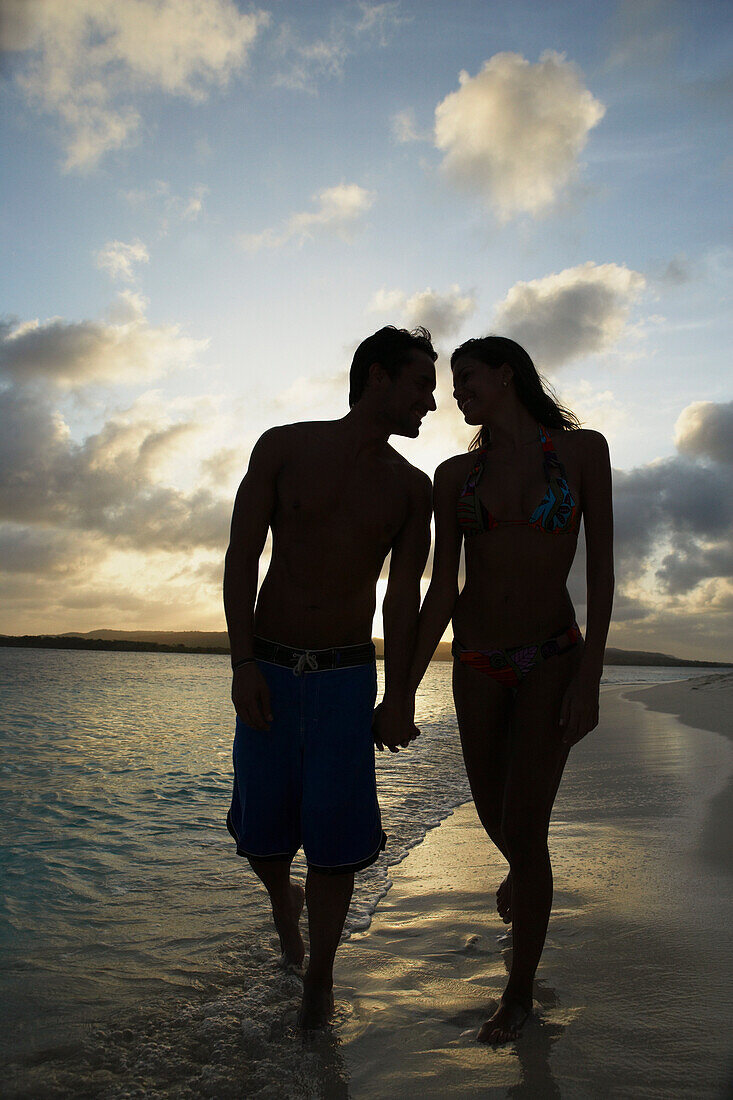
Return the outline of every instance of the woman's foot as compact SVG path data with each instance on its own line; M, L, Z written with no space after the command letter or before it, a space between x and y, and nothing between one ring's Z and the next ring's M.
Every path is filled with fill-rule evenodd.
M328 1022L334 1010L334 1000L332 988L332 982L323 984L315 982L306 975L304 979L302 1003L298 1018L298 1026L304 1030L322 1029Z
M305 946L299 928L299 921L305 902L305 889L298 883L290 883L290 895L282 906L277 906L273 900L272 904L273 918L280 942L281 954L281 964L285 966L292 965L298 967L302 965L305 953Z
M496 893L497 903L497 910L502 920L506 924L510 924L512 919L511 910L512 888L510 872L500 885Z
M506 998L502 997L497 1010L488 1021L483 1024L477 1036L479 1042L496 1044L511 1041L517 1038L521 1029L531 1012L532 1008L524 1003L512 997Z

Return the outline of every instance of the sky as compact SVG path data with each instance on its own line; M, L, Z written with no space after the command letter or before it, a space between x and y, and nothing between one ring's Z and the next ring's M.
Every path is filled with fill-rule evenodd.
M609 645L733 661L733 410L730 357L733 6L726 0L553 1L423 0L246 3L233 0L0 0L2 170L0 376L0 632L33 633L119 629L224 630L221 579L233 498L255 439L272 424L345 415L348 366L356 344L384 324L427 325L439 350L437 402L418 440L392 439L398 450L431 475L439 461L466 449L472 435L451 400L449 355L460 340L494 331L521 341L564 404L609 440L614 472L617 592ZM581 622L585 613L583 542L569 584Z

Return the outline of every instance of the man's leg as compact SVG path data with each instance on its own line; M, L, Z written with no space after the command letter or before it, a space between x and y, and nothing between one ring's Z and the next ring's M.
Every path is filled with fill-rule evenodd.
M333 1009L333 963L353 893L354 873L326 874L309 869L306 881L306 894L310 943L310 957L304 980L304 990L299 1025L307 1030L324 1026Z
M267 889L270 898L275 926L279 936L283 964L301 966L304 958L305 949L299 926L299 920L305 900L305 892L301 884L291 882L290 876L291 860L264 860L248 857L249 864Z

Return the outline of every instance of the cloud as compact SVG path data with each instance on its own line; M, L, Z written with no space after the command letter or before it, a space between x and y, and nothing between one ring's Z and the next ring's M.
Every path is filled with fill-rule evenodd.
M610 39L613 44L607 62L607 69L637 67L647 72L669 64L675 49L682 37L682 29L664 21L669 17L671 5L659 0L622 0L610 24Z
M658 276L660 282L676 286L682 285L690 281L692 277L691 266L687 258L684 254L680 253L671 258Z
M96 254L96 264L99 269L107 271L112 278L132 282L135 276L134 264L149 263L149 255L146 247L143 242L138 239L128 244L121 241L110 241Z
M196 221L204 210L204 200L210 189L204 184L195 184L189 190L188 195L180 195L173 192L169 183L164 180L155 180L149 188L134 189L122 193L122 197L133 207L138 207L152 205L159 213L159 230L162 236L167 233L172 222L189 222Z
M67 389L100 382L120 383L153 378L190 365L197 354L209 342L185 336L178 325L150 325L144 314L144 299L130 291L119 296L113 320L68 322L60 318L27 321L0 329L0 376L18 385L40 382Z
M4 572L14 574L33 574L58 575L78 567L81 560L86 558L87 546L82 546L79 534L75 532L62 531L41 527L33 529L10 523L0 523L0 559Z
M240 242L247 251L256 251L262 248L278 248L293 240L300 246L320 233L332 233L349 242L351 232L372 206L377 195L354 183L325 188L312 197L317 209L292 214L279 229L268 228L256 234L245 234L240 236Z
M275 85L297 91L314 92L318 80L330 77L340 77L343 72L345 61L352 52L342 28L332 28L329 37L308 42L304 42L290 24L282 26L277 39L276 48L284 60L284 66L274 77Z
M195 422L163 423L121 415L109 419L100 430L77 443L62 415L35 395L10 390L0 391L0 415L5 429L0 442L0 520L19 525L39 525L60 530L78 530L104 536L109 542L136 549L159 549L173 552L200 547L224 547L231 507L206 489L196 488L188 494L156 482L156 474L164 458L200 429Z
M390 120L390 126L393 139L399 144L403 144L422 140L421 136L418 132L413 108L407 108L393 114Z
M622 588L632 591L646 588L650 612L678 607L680 614L697 609L705 585L727 583L733 575L733 479L730 475L731 451L723 445L725 432L731 421L731 405L708 402L690 405L681 413L677 426L678 455L625 472L614 472L614 506L619 577Z
M406 23L410 22L412 17L403 15L401 11L401 4L396 0L386 0L386 2L372 3L360 2L359 7L362 12L362 17L355 29L357 34L367 34L376 36L380 46L385 47L390 41L390 31Z
M338 402L343 406L345 413L348 400L349 382L348 371L344 370L332 375L300 376L272 400L276 408L289 407L299 410L302 416L302 409L325 405L333 405Z
M364 40L373 39L381 48L387 45L395 28L409 21L409 17L402 16L398 2L367 3L363 2L357 4L361 14L357 22L350 18L348 7L337 9L325 36L306 42L289 22L282 25L275 41L275 50L281 64L274 77L274 85L297 91L315 93L320 79L341 78L347 60L361 48Z
M733 401L726 403L696 402L686 407L680 415L675 426L675 444L680 453L693 457L706 459L733 466Z
M516 283L496 308L494 322L496 330L511 337L524 346L542 368L559 368L576 358L604 351L616 342L623 333L632 305L645 286L645 279L641 274L622 265L585 263L533 281Z
M202 478L217 487L229 487L235 478L241 478L244 473L242 448L225 447L217 450L210 454L202 461L200 469Z
M140 114L131 101L139 93L160 92L202 102L212 86L224 87L235 72L245 66L257 35L270 19L263 11L241 12L233 0L76 0L72 3L60 3L56 0L35 0L34 4L10 1L3 38L6 48L21 53L16 79L28 100L38 111L59 119L66 146L65 170L92 169L104 154L130 143L140 126Z
M520 213L536 215L547 209L577 172L578 159L591 129L601 121L606 109L583 85L580 70L555 51L546 51L535 65L517 53L501 52L489 59L475 78L463 70L459 76L460 89L445 97L435 109L434 145L443 153L442 168L447 178L464 191L478 195L493 207L503 222Z
M467 318L472 315L476 307L476 301L472 294L463 294L459 286L454 284L447 293L441 294L427 288L410 296L398 289L390 290L383 288L375 293L369 305L370 311L388 314L398 314L404 325L411 329L422 325L430 331L434 341L439 341L455 336Z

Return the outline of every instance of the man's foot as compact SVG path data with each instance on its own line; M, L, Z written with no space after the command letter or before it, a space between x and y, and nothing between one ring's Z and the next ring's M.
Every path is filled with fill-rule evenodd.
M303 996L300 1011L298 1017L298 1026L304 1030L321 1029L327 1024L334 1010L334 1000L331 982L325 985L316 983L306 975L304 981Z
M279 936L281 952L281 964L285 966L293 965L298 967L302 965L305 953L305 946L299 928L299 921L305 902L305 889L298 883L290 883L290 895L286 904L281 907L272 902L273 919Z
M511 873L509 873L499 887L496 893L497 903L497 911L505 924L510 924L512 919L511 910L512 889L511 878Z
M477 1040L481 1042L496 1044L511 1041L517 1038L521 1029L531 1012L531 1004L528 1006L515 998L502 998L497 1010L488 1021L484 1023L478 1033Z

